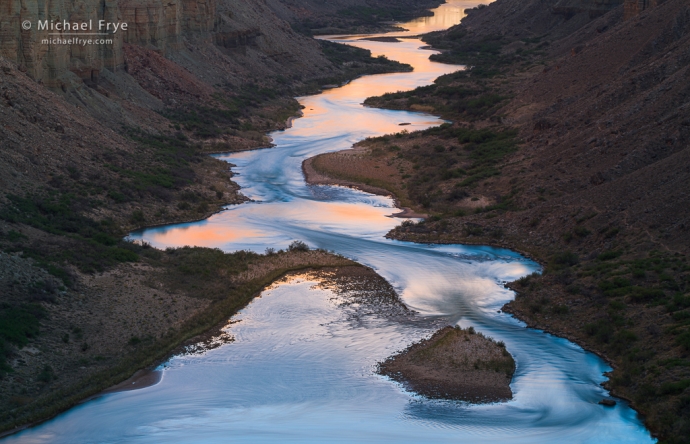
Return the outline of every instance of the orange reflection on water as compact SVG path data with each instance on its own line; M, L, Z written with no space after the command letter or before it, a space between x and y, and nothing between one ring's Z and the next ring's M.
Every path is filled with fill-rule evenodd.
M202 223L193 225L174 227L163 230L151 230L147 235L148 241L155 245L158 244L181 247L184 246L196 246L214 248L227 242L238 241L259 235L258 231L246 228L240 228L214 224Z
M325 202L320 201L303 200L277 205L253 207L253 216L265 220L278 220L288 224L306 228L311 227L317 229L325 225L338 226L341 231L346 232L351 231L360 232L363 226L375 231L391 229L401 221L386 217L399 210L388 207L377 207L362 203ZM232 224L243 223L239 220L233 220ZM280 222L274 227L280 230ZM233 216L229 212L227 216Z
M400 222L387 216L396 211L394 208L376 207L361 203L344 203L311 201L305 200L280 204L264 205L254 205L245 208L242 212L228 211L215 215L203 222L186 225L147 230L145 240L151 244L177 247L188 246L197 246L215 248L232 243L251 243L255 241L262 241L282 234L287 226L293 226L318 230L325 226L337 226L339 231L345 232L352 231L361 232L362 225L374 231L388 231ZM254 221L268 221L266 225L258 227Z
M318 208L309 208L310 214L314 216L314 220L322 223L345 224L359 226L357 225L364 225L372 228L374 224L383 224L387 225L391 223L390 218L385 217L395 210L388 208L382 208L359 204L316 202L312 202Z
M405 23L403 27L408 30L405 34L412 35L417 35L435 31L447 29L459 23L466 15L464 11L480 4L488 4L494 0L446 0L448 1L433 11L434 15L430 17L421 17L410 22ZM392 32L391 35L401 35L401 33Z

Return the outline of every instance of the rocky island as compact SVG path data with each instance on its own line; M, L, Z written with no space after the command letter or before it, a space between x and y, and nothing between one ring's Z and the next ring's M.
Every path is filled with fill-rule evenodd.
M467 329L447 326L426 339L412 345L402 352L391 357L379 364L379 373L401 383L405 388L429 398L451 399L477 403L498 402L512 399L512 392L509 386L515 369L515 362L503 343L495 341L477 332L471 327Z

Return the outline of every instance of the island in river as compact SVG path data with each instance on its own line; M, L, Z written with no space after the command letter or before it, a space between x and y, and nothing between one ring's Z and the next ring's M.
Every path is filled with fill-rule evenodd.
M412 345L402 352L391 357L379 364L379 373L401 383L405 388L429 398L450 399L476 403L499 402L513 398L510 384L515 368L515 362L503 343L497 342L477 332L472 328L462 329L458 326L448 326L435 333L430 337Z

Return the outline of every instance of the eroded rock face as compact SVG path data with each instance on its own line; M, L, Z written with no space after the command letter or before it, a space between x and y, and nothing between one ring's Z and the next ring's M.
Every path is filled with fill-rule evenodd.
M66 21L70 23L91 21L97 28L98 20L119 21L120 15L116 1L108 0L101 1L91 0L83 1L5 0L0 3L3 10L0 16L0 54L17 64L33 78L51 88L63 87L70 81L68 73L71 72L87 82L96 80L100 71L105 67L114 70L121 68L123 63L122 48L122 34L112 36L114 42L109 45L81 45L47 44L46 39L70 39L68 31L59 32L48 27L40 29L38 21L60 23ZM23 23L31 23L31 29L23 29Z
M139 45L163 54L179 49L183 34L187 33L209 38L214 28L217 4L214 0L26 0L1 0L2 13L0 17L0 54L22 67L31 77L50 88L65 88L79 79L87 83L97 83L100 71L105 68L114 72L124 68L123 43ZM83 39L100 38L113 40L104 44L48 44L47 40L75 38L68 30L57 30L39 26L39 23L90 23L89 31L81 30L81 34L97 32L100 20L106 23L127 23L127 30L105 30L106 36L75 36ZM31 23L31 29L22 29L25 22Z

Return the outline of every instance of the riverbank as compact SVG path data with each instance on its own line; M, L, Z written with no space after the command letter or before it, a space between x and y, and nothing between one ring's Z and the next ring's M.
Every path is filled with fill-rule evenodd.
M305 160L302 164L302 169L306 182L311 185L335 185L355 188L369 193L392 197L397 205L402 211L392 215L392 217L413 218L425 218L427 214L420 212L415 208L406 207L411 203L409 199L400 188L396 187L394 183L388 180L393 175L383 163L371 162L370 151L362 147L354 147L356 148L335 153L324 154Z
M406 389L432 399L452 399L475 403L503 402L512 398L510 384L515 368L515 362L502 343L497 343L470 328L466 330L448 326L436 332L429 338L413 344L405 350L391 357L379 364L378 372L402 384Z

